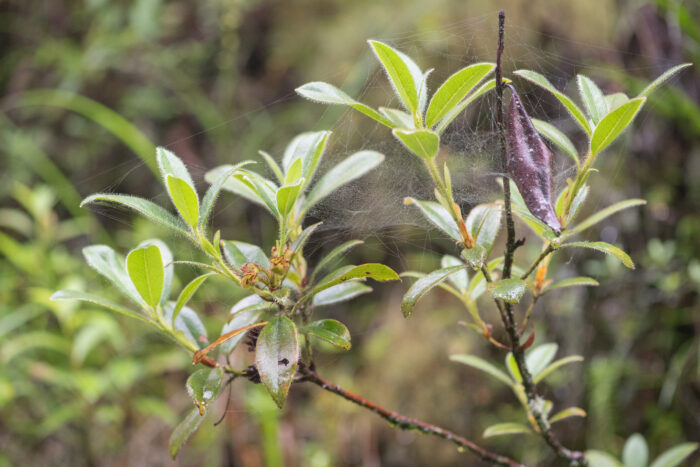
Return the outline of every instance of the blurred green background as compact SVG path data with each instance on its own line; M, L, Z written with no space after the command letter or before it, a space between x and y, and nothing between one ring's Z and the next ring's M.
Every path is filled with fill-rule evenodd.
M453 245L420 229L418 218L400 204L404 195L426 192L425 179L385 130L355 114L302 101L293 88L312 80L328 81L376 106L392 102L391 92L364 40L382 39L413 56L423 68L435 67L434 83L473 61L494 60L497 7L507 13L506 73L522 66L539 71L573 95L571 80L579 71L593 77L606 93L624 89L634 94L672 64L700 61L700 3L694 0L492 1L485 0L377 1L369 0L207 1L7 0L0 2L0 369L0 465L124 465L331 466L476 465L445 441L394 430L377 417L313 386L295 385L285 411L279 412L257 386L235 381L227 408L225 396L174 463L167 456L167 440L175 424L191 405L183 385L191 369L187 356L135 322L83 304L47 300L59 287L101 291L106 284L81 261L80 248L92 243L108 243L124 253L144 239L159 236L169 242L179 260L191 258L185 242L124 211L79 209L80 198L97 191L128 192L162 202L167 198L149 167L155 144L166 146L184 159L203 188L202 174L212 166L255 157L258 148L279 156L293 134L311 129L331 129L335 132L327 157L331 160L365 147L387 153L386 166L358 185L341 191L314 214L325 225L310 248L317 255L352 237L366 240L349 261L385 262L398 270L429 270ZM602 158L589 209L633 197L646 198L650 204L613 217L587 236L623 245L639 266L634 272L593 253L555 261L556 274L594 276L602 286L551 294L536 310L538 342L558 342L561 355L584 354L586 361L563 372L544 392L561 408L575 404L588 411L588 419L569 419L556 427L566 445L607 450L618 454L627 435L643 432L654 454L683 440L700 441L700 182L700 74L694 66L653 96L630 133ZM479 435L488 424L522 417L509 391L479 373L446 360L450 353L469 352L500 361L503 354L455 324L465 313L446 294L434 293L408 321L398 311L405 284L378 287L376 292L326 313L349 324L354 345L350 353L322 353L317 366L322 375L388 408L444 426L526 462L555 465L540 440L528 437L482 440ZM461 173L453 171L464 208L493 196L493 97L488 97L465 116L446 139ZM223 237L271 245L274 222L257 208L228 194L219 203L214 220ZM192 303L214 333L241 292L212 282L203 287ZM531 114L548 119L575 138L574 126L553 98L520 83ZM182 285L196 273L184 266L176 272ZM244 348L235 357L242 363L251 359ZM534 256L534 243L518 254ZM558 184L567 177L562 163Z

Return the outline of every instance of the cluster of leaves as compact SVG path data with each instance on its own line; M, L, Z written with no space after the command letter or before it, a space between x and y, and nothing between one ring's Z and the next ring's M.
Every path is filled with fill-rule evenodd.
M204 177L212 184L201 199L186 167L176 155L162 147L157 150L158 169L177 215L148 200L128 195L100 193L89 196L82 204L104 203L128 208L190 240L208 261L176 261L165 243L157 239L144 241L122 258L108 245L92 245L83 250L86 262L113 284L134 305L127 307L90 293L64 290L53 294L53 300L83 300L147 323L191 353L194 361L212 367L195 371L187 381L187 389L196 406L174 431L169 449L174 457L189 436L199 425L208 405L219 395L226 373L261 381L279 407L283 406L300 362L310 364L311 338L320 339L347 351L351 345L350 333L344 324L334 319L312 320L313 309L352 299L373 290L364 283L368 279L386 281L400 279L396 272L381 264L350 265L334 269L339 259L361 241L349 241L332 250L310 272L303 254L304 245L319 224L302 228L303 219L310 208L335 189L364 175L383 161L383 155L372 151L362 151L351 155L332 168L312 184L315 173L323 157L330 132L316 132L300 134L286 147L281 167L266 153L260 152L277 181L270 180L249 168L253 161L215 168ZM211 234L208 224L214 203L223 189L260 205L275 217L279 225L279 235L269 257L260 246L235 240L223 240L219 231ZM211 343L198 314L187 305L202 283L215 276L233 282L250 293L232 307L219 336ZM221 366L212 355L228 356L243 339L247 330L260 328L254 339L255 363L245 371ZM171 301L174 268L177 263L200 267L205 272L190 282ZM302 355L302 345L308 355Z

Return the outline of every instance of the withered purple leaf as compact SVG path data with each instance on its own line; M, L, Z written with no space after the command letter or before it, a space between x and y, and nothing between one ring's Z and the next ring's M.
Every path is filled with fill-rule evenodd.
M512 85L508 85L512 91L507 118L507 168L508 174L518 188L529 211L553 230L558 235L561 231L561 223L556 214L553 203L552 172L552 154L540 137L525 109L516 91Z

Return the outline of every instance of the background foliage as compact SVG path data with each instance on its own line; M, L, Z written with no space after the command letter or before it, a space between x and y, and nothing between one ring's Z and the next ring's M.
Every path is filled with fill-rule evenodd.
M340 109L313 105L295 96L294 87L315 79L341 84L347 93L384 106L392 97L364 41L369 37L381 39L448 74L473 61L493 60L495 49L494 8L488 1L378 2L306 1L276 2L139 0L131 2L82 1L4 2L0 7L2 40L0 150L0 465L162 464L172 426L191 406L183 387L191 368L186 356L137 324L89 306L47 300L56 288L104 288L76 253L85 245L107 240L124 253L143 240L163 235L176 252L178 239L131 214L78 209L79 199L98 190L131 193L168 204L156 179L143 165L155 168L153 144L165 145L185 160L199 186L207 168L251 158L259 148L278 156L293 134L313 128L335 130L328 156L339 158L364 147L387 153L386 168L333 198L313 214L326 224L312 240L312 250L327 251L352 236L366 237L349 262L383 262L399 270L433 270L452 245L439 235L429 240L402 209L398 193L427 182L407 170L401 147L370 122ZM634 432L644 433L653 454L700 433L699 357L700 229L700 122L698 70L693 67L650 98L631 138L608 151L592 191L603 195L590 204L604 206L625 198L647 198L649 205L611 218L594 235L625 247L639 267L634 273L596 254L576 253L577 262L560 266L562 275L594 276L603 285L551 295L545 300L537 334L560 343L561 354L582 354L587 360L561 373L555 400L587 409L588 419L568 419L560 432L568 445L592 447L619 454L625 439ZM328 317L342 317L353 335L353 349L342 357L330 350L319 358L329 378L386 405L478 438L482 428L517 413L508 390L447 359L447 354L487 351L466 330L453 326L462 313L446 294L433 293L408 322L398 307L406 284L380 286L375 293L334 309ZM575 2L502 2L508 14L507 73L522 66L541 72L561 88L579 71L593 77L607 94L618 81L633 95L672 64L700 61L699 5L678 0ZM209 419L177 460L180 464L285 465L452 465L460 455L439 441L393 430L367 413L312 388L294 388L286 410L280 413L259 387L235 383L226 417L217 430ZM493 146L493 121L466 116L447 141L475 163L464 166L463 206L488 201L486 152ZM228 237L270 244L276 235L271 220L257 208L229 195L215 208L216 222ZM213 330L242 291L205 283L192 303ZM567 120L558 103L536 88L520 90L533 117ZM525 437L520 444L496 438L489 444L526 461L543 457L539 441ZM197 274L178 273L182 286Z

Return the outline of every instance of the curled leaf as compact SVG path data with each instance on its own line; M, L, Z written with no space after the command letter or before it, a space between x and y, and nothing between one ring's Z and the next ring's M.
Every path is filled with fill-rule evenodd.
M552 154L540 137L534 125L525 110L515 89L511 86L512 93L507 118L507 167L508 173L517 186L528 209L537 218L543 222L558 234L561 230L561 223L555 212L553 204L552 171Z

